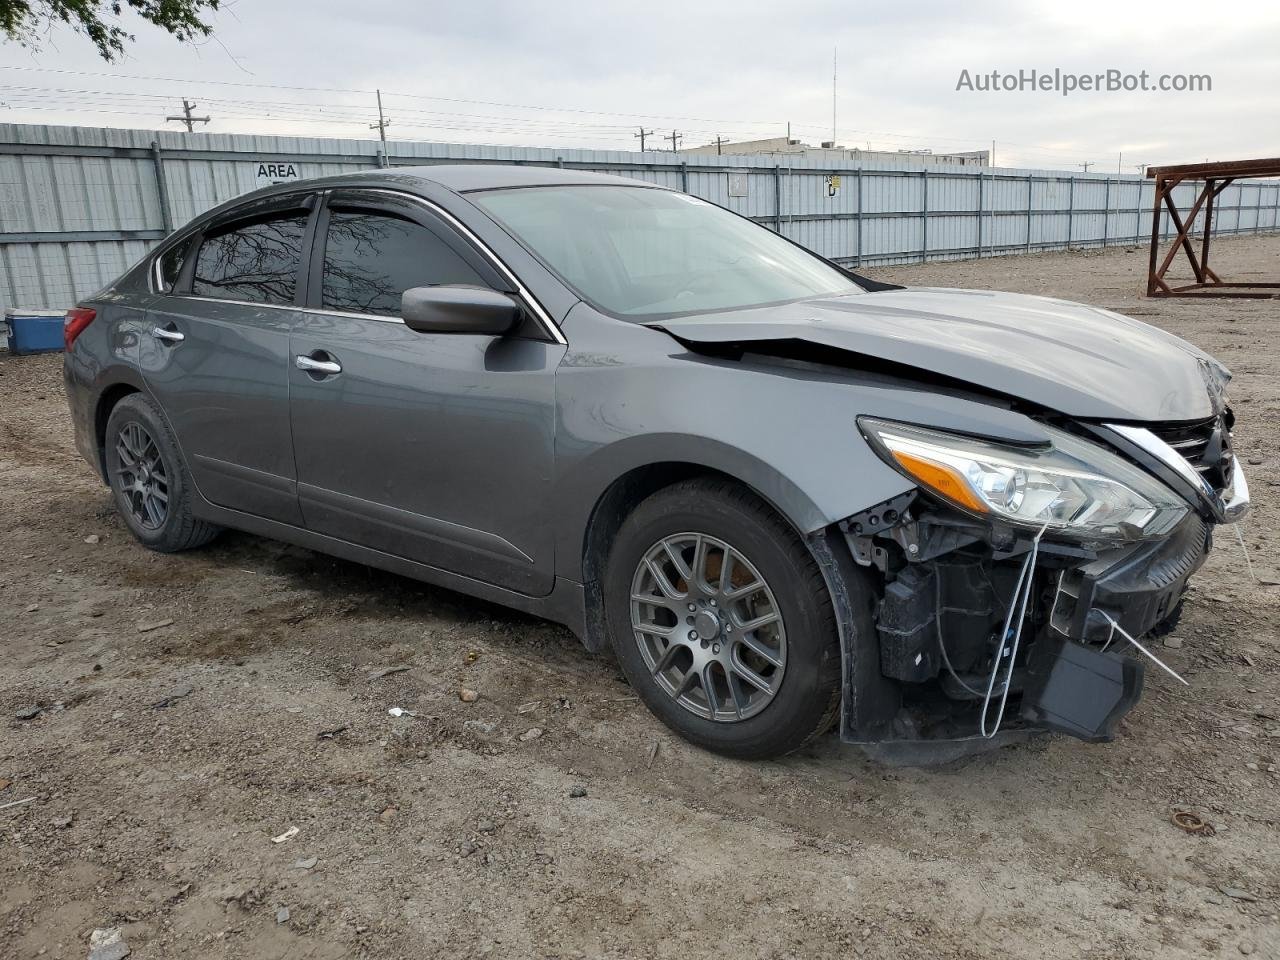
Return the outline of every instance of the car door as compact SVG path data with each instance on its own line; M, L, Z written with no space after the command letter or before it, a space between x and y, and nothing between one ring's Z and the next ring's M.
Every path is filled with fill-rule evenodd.
M300 316L296 302L305 295L301 281L316 197L306 194L257 202L210 223L191 237L180 269L163 257L156 277L161 293L150 306L138 358L144 379L172 423L198 490L212 503L270 519L301 526L289 418L290 331ZM172 283L161 272L177 273Z
M471 284L512 292L514 284L427 202L388 191L337 191L329 195L317 223L307 306L291 335L291 422L303 520L311 530L530 595L548 594L553 583L552 532L544 519L553 469L554 371L565 350L531 320L509 335L425 334L408 329L398 315L404 289L437 284Z

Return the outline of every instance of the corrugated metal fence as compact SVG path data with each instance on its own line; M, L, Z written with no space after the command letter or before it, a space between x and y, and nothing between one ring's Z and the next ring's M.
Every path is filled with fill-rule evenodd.
M733 157L397 142L384 159L377 140L347 140L0 124L0 307L64 308L115 278L165 234L206 209L256 188L261 163L293 164L303 179L374 167L481 161L562 166L627 176L681 189L744 214L841 263L867 266L1148 242L1151 227L1152 185L1140 177L997 168L947 167L834 169L801 158ZM1216 234L1270 231L1280 226L1280 183L1243 181L1230 186L1215 204ZM1180 185L1178 203L1189 205L1197 185ZM1168 237L1171 228L1166 214L1160 229Z

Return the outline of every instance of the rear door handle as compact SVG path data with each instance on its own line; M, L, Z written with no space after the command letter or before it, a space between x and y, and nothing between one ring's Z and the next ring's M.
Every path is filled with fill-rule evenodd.
M185 335L179 331L173 329L169 329L157 326L153 328L152 333L155 338L171 343L180 343L185 340Z
M304 355L297 355L295 359L295 364L298 369L313 373L325 375L335 375L341 372L342 368L338 362L330 360L320 360Z

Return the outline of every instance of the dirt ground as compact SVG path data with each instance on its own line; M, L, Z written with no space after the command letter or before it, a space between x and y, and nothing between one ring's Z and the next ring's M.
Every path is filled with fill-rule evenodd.
M1280 323L1275 302L1155 302L1140 297L1146 252L1133 249L894 268L876 275L913 284L991 287L1084 300L1148 320L1207 348L1234 369L1238 448L1250 474L1256 508L1244 531L1256 582L1233 535L1222 535L1163 654L1191 682L1189 690L1150 670L1146 696L1108 746L1055 738L929 769L888 769L831 740L779 763L733 763L682 744L647 714L607 659L589 657L566 630L435 588L235 532L202 551L166 557L139 548L115 514L109 495L73 451L56 356L0 359L0 958L86 957L92 930L118 926L134 957L372 957L1113 958L1280 957L1280 554ZM1279 272L1280 237L1221 241L1214 254L1236 276ZM1215 826L1216 836L1189 836L1169 822L1176 809L1193 810Z

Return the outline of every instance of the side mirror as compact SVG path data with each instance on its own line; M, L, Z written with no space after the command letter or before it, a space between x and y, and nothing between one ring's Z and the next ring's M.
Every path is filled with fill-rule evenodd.
M500 335L508 333L515 326L521 309L516 301L508 295L487 288L463 285L440 285L412 288L402 293L401 318L410 329L425 333L463 333Z

